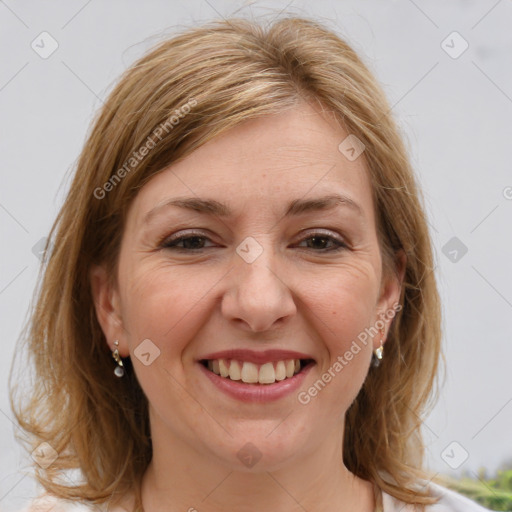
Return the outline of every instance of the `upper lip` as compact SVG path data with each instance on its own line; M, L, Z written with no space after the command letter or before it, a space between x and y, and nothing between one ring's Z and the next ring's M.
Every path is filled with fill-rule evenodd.
M197 359L200 361L204 360L227 359L233 359L246 362L251 362L255 364L264 364L264 363L290 359L309 359L314 360L314 358L307 354L299 352L286 350L272 349L262 351L258 351L242 349L231 349L207 354Z

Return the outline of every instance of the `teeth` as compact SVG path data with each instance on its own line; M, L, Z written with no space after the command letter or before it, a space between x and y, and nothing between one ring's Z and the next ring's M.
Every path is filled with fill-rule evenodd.
M241 380L246 383L254 383L258 382L258 367L256 364L249 362L244 362L242 367L241 376Z
M278 361L276 365L275 374L275 378L277 381L281 381L285 379L286 377L286 366L284 361Z
M250 384L271 384L292 377L301 370L301 364L299 359L293 359L277 361L276 363L270 362L260 365L255 364L251 362L243 362L235 360L229 360L220 359L216 360L208 360L207 366L210 371L225 378Z
M235 360L232 360L230 365L229 372L229 378L232 380L241 380L241 370L239 362Z
M260 384L269 384L274 383L276 379L275 374L273 363L269 362L264 364L260 367L259 374L259 380L258 380Z
M295 365L294 360L288 360L285 362L286 368L286 377L288 378L293 376L295 368Z
M229 367L223 359L220 359L219 362L219 367L220 375L223 377L228 377L229 375Z

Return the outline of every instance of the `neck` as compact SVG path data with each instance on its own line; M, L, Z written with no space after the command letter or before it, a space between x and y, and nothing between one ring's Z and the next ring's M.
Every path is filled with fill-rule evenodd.
M169 511L210 512L223 512L227 510L237 510L241 512L268 510L275 512L350 512L371 512L376 508L372 484L353 475L344 465L342 459L342 440L343 424L340 428L307 451L302 448L301 455L270 469L260 462L245 471L238 470L182 440L169 435L169 431L152 428L153 458L144 476L142 484L142 501L145 512Z

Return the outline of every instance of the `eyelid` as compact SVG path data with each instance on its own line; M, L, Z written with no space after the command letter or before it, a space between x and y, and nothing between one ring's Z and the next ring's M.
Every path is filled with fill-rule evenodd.
M180 230L175 233L171 235L167 235L160 239L158 243L158 247L165 247L166 244L172 242L179 241L183 238L192 237L203 237L211 240L211 235L206 232L191 228L192 229L188 229Z
M316 253L324 254L337 252L350 249L352 244L344 237L335 232L325 228L309 228L301 231L299 239L295 243L301 243L315 237L329 239L334 246L328 249L321 249L317 250L310 248L300 248ZM211 235L203 231L192 228L190 229L180 230L173 234L165 237L161 239L158 245L158 249L167 249L174 250L178 252L198 253L204 250L213 248L212 246L195 249L189 249L173 246L173 243L180 243L182 240L196 237L205 239L212 242Z
M351 246L349 239L343 234L338 233L336 230L332 230L327 228L308 228L300 233L301 240L305 238L309 235L322 235L330 237L341 243L345 244L347 246Z

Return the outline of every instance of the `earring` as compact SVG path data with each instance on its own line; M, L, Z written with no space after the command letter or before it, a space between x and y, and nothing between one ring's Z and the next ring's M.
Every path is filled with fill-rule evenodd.
M117 339L114 343L114 344L116 348L115 349L112 353L112 355L117 364L115 368L114 373L119 378L123 377L125 372L123 362L120 356L118 348L119 342Z
M381 363L381 361L383 357L383 344L384 332L384 328L380 329L381 334L380 347L374 350L374 354L372 358L372 364L374 367L378 367Z

